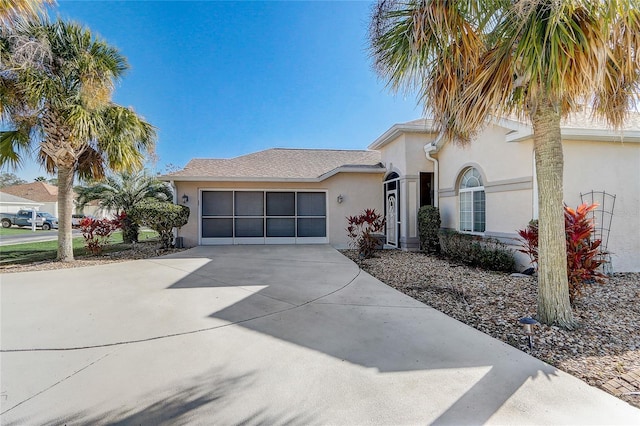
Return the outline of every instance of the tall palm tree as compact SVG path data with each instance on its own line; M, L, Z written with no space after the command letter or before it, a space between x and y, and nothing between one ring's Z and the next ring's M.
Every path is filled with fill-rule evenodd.
M76 175L82 180L99 179L105 175L105 169L110 168L117 171L141 169L145 160L145 152L153 151L155 136L154 128L131 109L120 106L111 101L111 95L115 82L128 67L126 60L117 50L101 40L94 37L89 30L76 24L62 21L51 22L43 19L32 22L23 21L10 28L2 28L0 35L0 109L3 127L11 130L0 132L0 165L17 166L33 150L48 173L57 173L60 228L58 240L58 261L73 261L71 216L73 212L73 183Z
M54 4L54 0L0 0L0 23L6 26L13 25L13 23L22 19L34 19L44 13L44 8L45 4Z
M538 317L542 322L572 328L574 324L568 293L563 215L563 158L560 128L561 119L585 105L591 106L594 116L605 119L614 129L621 127L638 93L640 77L640 6L639 0L494 0L480 1L380 0L374 10L370 30L371 52L377 71L394 90L416 91L425 108L425 114L432 115L445 140L466 144L486 125L488 118L515 115L532 123L538 188L540 247L538 304Z
M78 208L82 208L91 201L98 200L101 208L105 210L128 213L134 207L146 200L168 201L172 199L173 194L168 184L159 180L155 177L144 172L124 172L107 176L104 180L85 186L75 187L78 194ZM123 237L125 243L138 242L138 224L129 220L125 219Z

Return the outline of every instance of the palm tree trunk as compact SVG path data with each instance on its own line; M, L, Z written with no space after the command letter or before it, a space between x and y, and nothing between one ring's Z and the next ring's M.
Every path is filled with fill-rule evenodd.
M73 190L74 172L73 168L59 166L58 171L58 213L59 217L58 246L57 260L65 262L69 262L74 260L72 240L72 220L74 195Z
M560 114L548 99L539 103L536 110L531 116L534 134L534 147L538 188L539 216L539 260L538 283L538 319L543 323L572 329L575 325L569 299L567 269L566 240L565 234L563 202L563 157L560 124Z

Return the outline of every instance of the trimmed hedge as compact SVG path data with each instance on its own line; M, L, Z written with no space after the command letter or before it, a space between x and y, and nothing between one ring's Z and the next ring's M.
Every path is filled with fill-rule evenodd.
M490 270L506 272L511 272L515 270L515 260L513 252L503 243L495 239L459 233L451 230L444 230L439 233L439 238L441 253L449 258L466 264L472 266Z
M149 227L158 233L162 244L162 248L171 248L173 237L173 228L179 228L185 225L188 221L190 210L188 207L167 202L146 200L139 203L128 212L132 219L137 222Z
M440 248L439 235L441 223L440 214L438 208L434 206L421 206L418 212L418 226L420 242L420 248L423 252L432 253L440 253Z

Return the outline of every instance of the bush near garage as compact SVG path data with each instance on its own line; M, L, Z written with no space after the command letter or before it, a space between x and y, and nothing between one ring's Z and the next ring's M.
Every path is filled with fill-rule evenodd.
M161 243L161 248L167 249L172 247L173 233L173 228L179 228L185 225L188 221L190 210L188 207L171 203L152 200L145 200L130 208L129 213L129 217L134 221L150 228L158 232Z
M373 209L366 209L359 215L346 217L348 225L346 230L351 241L350 245L359 252L360 257L366 259L372 257L375 249L379 244L379 239L375 234L383 231L385 225L385 221L384 217Z

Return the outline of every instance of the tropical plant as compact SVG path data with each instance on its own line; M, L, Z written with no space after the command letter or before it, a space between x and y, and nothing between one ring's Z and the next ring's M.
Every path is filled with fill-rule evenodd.
M348 235L351 240L351 246L359 251L359 256L366 259L372 257L374 251L379 244L379 239L375 234L381 232L385 226L385 221L384 217L373 209L366 209L359 215L346 217L348 225L346 229Z
M418 91L418 98L441 131L443 142L470 143L491 117L517 117L532 124L538 191L540 227L540 260L537 316L541 322L570 328L575 326L568 293L563 218L563 160L560 120L588 104L595 118L604 118L613 128L621 128L637 95L640 82L640 0L589 1L585 0L497 0L487 1L379 0L373 13L370 30L371 52L378 72L394 90Z
M47 4L54 4L54 0L0 0L0 22L5 26L13 25L14 23L23 19L35 19L44 13L44 6Z
M162 248L167 249L171 247L173 236L172 232L174 228L179 228L185 225L188 221L190 209L183 205L178 205L168 202L162 202L155 200L146 200L137 204L131 209L130 214L134 220L147 226L157 232L160 238Z
M93 255L97 255L101 254L111 235L114 231L120 228L121 221L118 217L112 220L106 218L102 219L98 219L87 217L82 219L79 226L85 241L85 246Z
M598 204L588 204L584 203L575 209L565 206L564 211L567 259L568 284L570 300L572 306L587 284L592 283L606 283L606 276L598 270L604 261L599 250L601 240L591 238L594 230L594 223L590 213L597 208ZM528 255L533 265L537 266L539 257L538 250L538 221L531 221L526 229L517 231L522 240L522 247L519 251Z
M77 201L78 209L83 209L89 202L98 200L101 210L126 213L123 223L123 241L127 243L138 242L139 226L138 222L129 217L131 209L144 201L150 200L167 201L172 199L172 192L167 183L161 181L143 171L138 172L123 172L110 175L101 181L95 182L86 186L78 186L74 189L78 195Z
M115 82L128 67L126 60L116 49L92 35L89 30L73 23L42 19L36 22L22 22L0 31L0 109L4 131L0 132L0 165L19 166L25 155L35 152L38 159L48 173L57 173L59 214L58 261L73 261L72 240L73 184L76 174L81 180L102 179L107 167L117 171L129 171L143 168L145 153L153 150L155 135L154 128L132 110L113 103L110 98Z
M429 253L440 253L439 235L441 223L440 213L438 207L427 205L421 207L418 211L418 229L420 241L420 247L422 251Z

